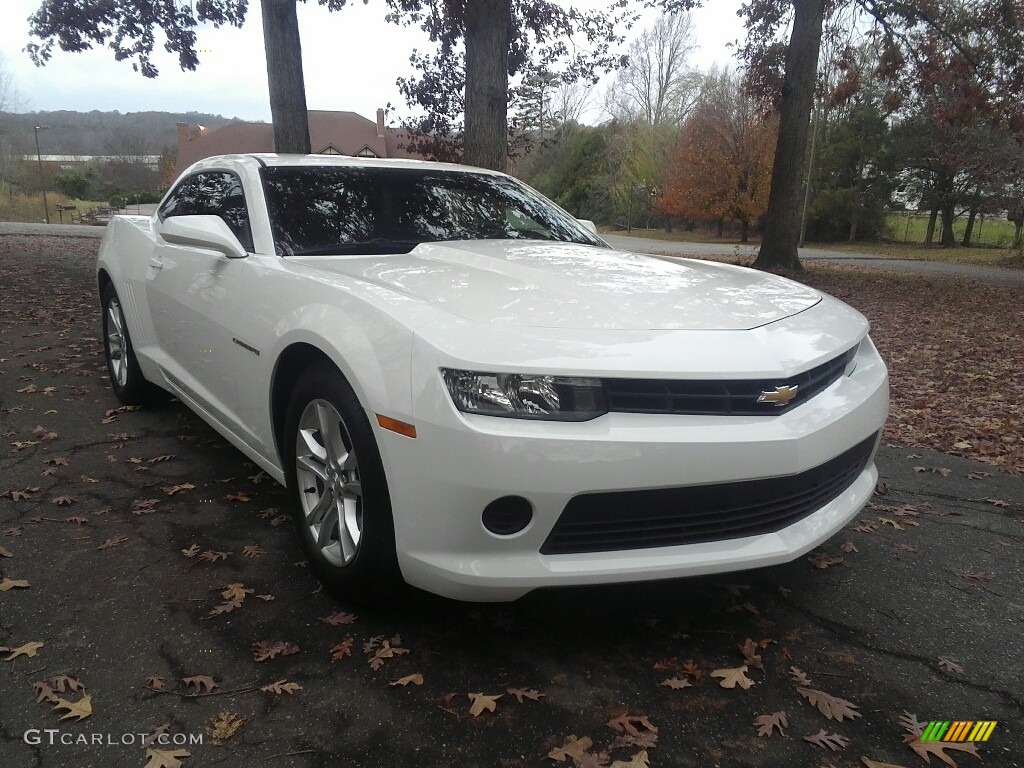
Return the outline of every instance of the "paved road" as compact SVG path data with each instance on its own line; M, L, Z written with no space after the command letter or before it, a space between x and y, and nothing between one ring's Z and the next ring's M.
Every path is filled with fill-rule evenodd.
M174 735L206 741L189 747L184 766L406 766L418 768L556 766L545 756L572 736L591 739L614 760L630 760L651 735L624 743L606 723L624 713L646 716L660 731L649 756L652 767L794 768L861 765L860 756L905 766L922 763L904 743L899 717L906 710L921 719L991 719L1000 723L980 752L986 768L1024 767L1024 674L1020 640L1024 622L1024 491L1020 478L988 473L993 468L925 450L882 448L878 463L889 492L860 516L872 525L838 535L824 549L844 562L821 571L804 560L763 571L635 587L540 592L510 606L465 605L422 596L366 610L335 603L316 589L284 516L288 500L243 457L177 402L120 414L104 377L93 273L94 239L0 237L0 495L0 579L28 580L30 587L0 591L0 647L45 642L35 657L0 655L0 767L139 768L146 760L140 744L105 745L167 724ZM91 698L92 716L68 721L32 687L64 673L76 677ZM792 665L810 675L812 688L852 701L862 716L852 721L830 721L805 702L788 676ZM723 689L709 673L745 663L737 647L748 638L763 642L763 669L750 668L751 689ZM363 645L383 636L409 651L372 670ZM753 725L754 716L781 711L789 716L785 737L759 738ZM206 730L225 711L246 720L219 748ZM262 640L294 644L300 652L256 663L251 647ZM851 741L837 756L802 740L824 728ZM236 610L211 616L229 583L253 590ZM495 712L469 716L470 693L500 695ZM181 681L195 675L210 675L218 687L207 697ZM281 679L303 686L290 696L256 690ZM25 743L28 729L57 729L54 743ZM536 689L543 697L518 703L509 688ZM388 685L413 673L423 675L423 685ZM150 676L163 679L168 694L146 688ZM696 680L681 670L688 658L702 671ZM77 703L84 692L64 691L53 696ZM941 657L962 665L963 673L940 668ZM73 741L100 733L104 746ZM661 683L673 678L692 686L676 690ZM961 767L976 760L956 752ZM918 465L950 473L915 472Z

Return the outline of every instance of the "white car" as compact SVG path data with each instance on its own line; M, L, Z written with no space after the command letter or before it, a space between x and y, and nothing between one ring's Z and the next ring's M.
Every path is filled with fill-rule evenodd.
M512 600L538 587L631 582L746 569L791 561L835 534L866 504L878 479L873 459L888 409L888 375L859 313L833 298L781 277L718 263L663 259L612 250L593 230L518 181L499 173L446 164L320 156L235 155L210 158L189 167L151 217L119 216L108 227L97 258L105 347L114 391L125 404L173 394L290 491L305 551L318 578L337 595L373 600L401 583L464 600Z

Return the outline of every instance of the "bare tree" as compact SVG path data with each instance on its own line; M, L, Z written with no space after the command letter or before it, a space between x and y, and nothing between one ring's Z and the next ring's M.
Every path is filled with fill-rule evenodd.
M607 107L614 117L630 121L641 120L651 125L678 124L683 121L693 106L699 88L699 77L686 63L696 47L692 17L687 11L663 15L630 46L627 65L620 71L610 90Z
M594 92L592 86L588 83L578 82L569 82L564 80L559 82L552 95L552 108L558 122L563 124L569 122L580 123L583 114L587 111L594 101Z

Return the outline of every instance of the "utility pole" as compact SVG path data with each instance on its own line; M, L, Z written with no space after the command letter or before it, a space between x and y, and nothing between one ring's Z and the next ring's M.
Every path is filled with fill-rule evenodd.
M46 195L45 182L41 160L38 132L49 128L49 126L34 126L34 130L37 153L37 161L39 170L44 206L44 211L46 223L50 225L50 220L48 210L48 204Z
M814 123L811 140L810 155L808 164L801 221L798 247L804 247L811 185L815 159L816 143L820 118L820 111L816 105L815 110Z

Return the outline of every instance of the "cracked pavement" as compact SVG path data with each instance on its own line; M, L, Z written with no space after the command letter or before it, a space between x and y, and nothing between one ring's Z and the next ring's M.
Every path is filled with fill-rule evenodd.
M886 491L857 521L822 548L844 562L822 570L802 558L786 566L718 577L637 586L544 591L507 606L453 603L420 594L369 610L339 604L317 590L284 514L285 494L180 403L106 415L118 406L105 381L93 265L95 238L0 235L0 491L22 490L29 498L0 499L0 579L28 580L31 587L0 592L0 647L45 642L37 655L0 663L0 766L6 768L143 766L147 756L139 744L60 744L60 736L144 734L166 724L171 734L204 735L204 744L188 745L184 766L556 766L546 755L572 735L594 739L594 753L612 747L617 734L605 723L625 713L645 716L659 729L657 745L647 750L651 766L861 767L861 757L908 767L925 763L906 746L898 717L907 710L922 720L996 720L1000 723L978 754L951 753L959 766L1024 766L1024 481L983 464L922 449L882 447L878 462ZM37 699L32 684L65 672L82 682L92 699L93 714L79 723ZM862 716L854 721L829 721L798 695L788 672L794 665L819 689L854 703ZM750 690L721 688L709 673L745 663L737 646L747 639L768 640ZM372 671L361 646L373 637L398 635L409 652ZM246 719L237 732L218 747L204 727L225 710ZM753 717L782 710L789 716L786 736L758 737ZM301 652L256 663L250 646L264 640L294 643ZM210 617L226 584L253 589L237 610ZM833 754L802 739L823 729L850 739L847 749ZM470 717L468 693L503 694L494 713ZM692 659L703 673L678 691L660 685ZM180 679L209 674L219 685L212 695L196 696ZM293 695L273 695L257 688L284 678L303 686ZM56 743L26 744L27 729L59 729ZM214 563L182 553L194 544L202 551L230 553ZM332 662L330 648L351 636L352 656ZM612 750L609 761L631 759L641 746L627 743ZM508 688L537 689L544 698L518 703ZM321 620L343 610L357 615L353 623L333 626ZM390 680L421 673L424 685L390 686ZM145 687L149 676L165 677L166 693ZM965 674L940 668L940 658L960 664Z

